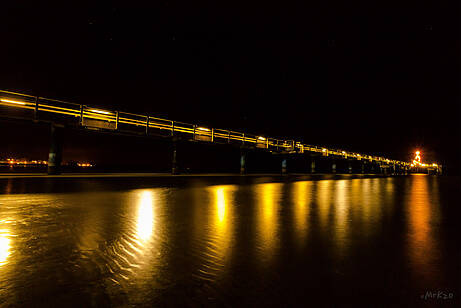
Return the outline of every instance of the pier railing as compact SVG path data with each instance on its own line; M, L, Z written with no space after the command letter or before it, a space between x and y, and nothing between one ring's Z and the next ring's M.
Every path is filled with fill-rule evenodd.
M120 131L165 136L183 135L191 140L219 143L237 143L280 152L300 153L309 152L318 153L325 156L333 155L360 160L366 160L409 167L410 163L386 158L342 150L310 145L295 141L251 134L230 130L202 126L145 115L105 109L94 106L72 103L36 96L0 90L0 116L16 118L24 118L39 121L50 121L67 125L78 126L89 129Z

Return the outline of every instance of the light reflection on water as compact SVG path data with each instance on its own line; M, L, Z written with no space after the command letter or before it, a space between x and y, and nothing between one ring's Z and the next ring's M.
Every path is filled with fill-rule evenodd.
M141 241L145 241L149 240L152 234L154 225L153 212L154 211L153 202L154 202L151 191L146 190L146 191L141 192L141 195L138 208L137 229L137 236Z
M239 185L212 185L153 188L77 193L0 195L0 305L15 305L19 297L26 307L39 298L52 298L50 304L62 305L74 300L75 305L86 306L90 303L120 306L141 304L146 301L162 306L163 301L177 300L190 296L194 305L239 294L268 294L268 299L282 292L260 288L250 282L258 280L262 271L266 273L276 272L281 280L268 285L275 289L280 283L290 287L292 277L304 276L306 286L328 289L340 276L345 282L342 288L368 288L368 283L355 279L358 271L372 280L384 275L381 267L366 268L368 262L381 262L384 269L390 261L406 278L405 282L420 288L422 281L432 286L446 281L441 264L443 255L439 248L441 211L438 179L427 176L347 179L313 181L275 182ZM295 269L292 273L288 270L278 272L280 267L289 265ZM314 264L308 258L314 256L322 261ZM70 289L62 290L60 285L66 285ZM379 286L383 280L375 280ZM294 291L300 285L292 285ZM52 296L64 292L61 297Z
M10 254L10 248L11 248L10 244L11 242L9 230L4 229L0 229L0 266L1 266L6 263L7 260Z
M279 216L281 192L283 184L279 183L266 183L255 185L255 203L256 208L254 212L256 223L256 236L258 240L256 242L260 262L263 266L269 263L276 252L277 247L279 244Z
M294 189L294 193L293 197L294 201L294 223L296 231L296 243L301 247L305 246L306 239L309 226L309 212L311 203L312 193L312 181L299 181L293 183Z
M200 209L196 218L200 224L197 228L197 236L199 240L197 248L200 254L199 257L202 261L197 274L198 279L208 281L212 281L220 279L224 273L230 257L234 239L233 230L234 219L233 215L235 206L234 201L234 194L237 188L235 185L221 185L219 186L211 186L205 189L203 199L205 201L202 205L198 205Z
M440 210L437 190L431 189L428 177L423 175L415 175L411 180L410 186L406 199L406 210L408 217L408 227L409 231L408 244L409 261L415 275L429 286L432 277L439 275L437 267L434 266L439 255L439 248L435 240L438 236L434 233L438 232L433 227L436 222L440 219Z

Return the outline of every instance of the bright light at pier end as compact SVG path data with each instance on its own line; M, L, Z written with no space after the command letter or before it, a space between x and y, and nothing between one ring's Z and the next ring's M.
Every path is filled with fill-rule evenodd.
M421 165L421 158L420 153L421 153L418 149L415 153L415 157L413 161L413 165Z

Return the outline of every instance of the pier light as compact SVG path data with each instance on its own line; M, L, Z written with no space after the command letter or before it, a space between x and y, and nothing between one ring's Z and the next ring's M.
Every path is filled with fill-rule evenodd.
M24 102L7 99L2 99L4 98L0 99L1 102L12 104L22 105L26 105L26 103Z
M418 149L415 153L415 157L413 161L414 164L416 165L421 164L421 158L420 153L421 153Z
M210 131L210 129L205 127L199 127L196 129L203 131Z
M328 150L324 148L323 147L322 152L326 152Z
M346 154L346 152L344 151L340 152L343 154Z
M111 112L103 110L95 109L91 109L88 111L101 114L110 115L111 113Z
M264 137L260 136L259 135L258 140L264 141L267 139Z
M433 167L437 167L437 164L435 163L432 164Z

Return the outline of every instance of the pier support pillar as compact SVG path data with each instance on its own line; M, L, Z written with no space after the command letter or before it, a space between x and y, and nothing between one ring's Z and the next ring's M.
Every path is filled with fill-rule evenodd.
M336 173L336 165L335 161L332 161L332 173Z
M177 163L177 144L176 140L173 140L172 157L172 166L171 173L174 174L172 175L179 174Z
M365 172L365 163L361 163L361 173L364 174Z
M242 175L246 174L246 154L244 150L242 149L241 148L240 161L240 174Z
M352 174L352 164L349 160L348 167L348 173L351 174Z
M311 163L310 170L311 173L315 173L315 170L316 164L314 159L311 159Z
M281 171L282 175L285 175L287 172L287 158L285 157L282 158L281 167Z
M48 175L56 175L61 174L62 151L63 133L63 128L53 124L51 125L50 144L48 162Z

